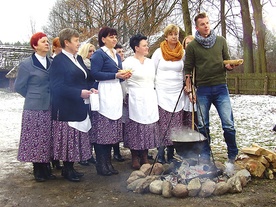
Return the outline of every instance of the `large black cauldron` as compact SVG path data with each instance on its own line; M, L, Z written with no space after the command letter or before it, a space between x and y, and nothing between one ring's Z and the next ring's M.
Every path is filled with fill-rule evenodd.
M176 153L183 158L198 158L198 157L202 150L203 146L203 145L207 140L203 135L196 131L190 129L186 129L180 132L176 132L172 133L171 138L171 139L176 150Z

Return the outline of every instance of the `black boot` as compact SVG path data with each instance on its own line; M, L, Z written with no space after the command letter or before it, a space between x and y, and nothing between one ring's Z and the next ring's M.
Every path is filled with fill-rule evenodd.
M165 156L164 147L160 147L159 149L158 147L158 152L157 157L158 155L157 161L158 163L165 164L166 163Z
M44 174L46 179L52 180L56 179L56 176L52 174L51 166L50 163L41 163L42 165Z
M72 182L78 182L80 181L80 177L78 176L77 175L74 170L73 165L75 163L71 162L68 162L64 161L63 163L64 167L63 167L61 175L68 180Z
M107 165L107 161L106 161L104 145L99 144L95 144L94 147L96 155L96 166L97 174L99 175L108 176L112 175L112 173L109 169Z
M79 176L79 178L84 176L84 173L76 171L74 167L74 162L72 166L73 171L78 178Z
M94 144L91 144L91 158L89 159L88 160L89 163L96 164L96 160L93 156L93 154ZM94 149L94 151L95 151L95 150Z
M105 151L106 161L109 171L113 174L117 174L120 173L116 170L115 169L112 164L111 161L111 146L113 145L109 145L105 146Z
M114 144L112 145L113 149L113 154L114 152L113 157L114 159L120 162L126 161L125 160L120 153L119 143Z
M92 154L90 159L88 159L88 161L89 163L96 164L96 161L94 157L93 156Z
M84 161L77 162L81 165L84 166L89 166L89 164L88 160L86 160Z
M170 163L173 161L174 157L174 146L173 145L171 146L167 146L167 162Z
M60 164L60 161L58 160L52 160L51 165L52 163L52 167L53 169L56 168L57 170L61 170L62 168Z
M33 163L33 173L36 181L38 182L42 182L46 181L46 180L43 170L43 166L42 164L44 163Z

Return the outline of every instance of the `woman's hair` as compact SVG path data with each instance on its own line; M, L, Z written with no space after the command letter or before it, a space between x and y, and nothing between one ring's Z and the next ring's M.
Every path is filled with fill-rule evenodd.
M141 40L147 40L147 37L141 34L137 34L133 36L130 38L130 46L134 52L136 52L135 50L135 46L136 46L138 47L140 43Z
M70 42L71 42L71 38L74 37L79 37L79 32L77 30L70 28L64 28L66 29L62 29L59 34L59 38L60 42L62 48L65 48L65 40L69 41Z
M113 28L112 28L105 26L106 27L102 27L98 34L98 42L100 47L101 47L105 45L102 41L103 36L105 39L108 36L117 35L117 31Z
M122 49L123 48L122 45L118 44L116 44L114 48L115 49Z
M78 53L83 59L86 59L88 55L90 49L92 46L92 48L95 52L95 47L94 45L90 43L85 43L87 44L82 45L79 50Z
M33 49L36 49L33 47L38 45L39 38L40 40L42 37L46 37L47 35L41 32L36 32L38 33L33 34L30 40L30 44Z
M187 46L186 41L187 39L194 40L194 36L193 35L190 35L186 36L183 40L182 44L184 49L186 49Z
M179 35L179 27L178 26L173 24L169 24L164 30L164 36L167 37L168 37L169 33L174 32L178 33Z
M205 18L209 16L204 12L197 14L194 19L195 23L196 27L197 25L197 20L201 18Z
M61 48L61 43L60 45L59 37L55 37L52 42L52 53L54 53L56 48Z

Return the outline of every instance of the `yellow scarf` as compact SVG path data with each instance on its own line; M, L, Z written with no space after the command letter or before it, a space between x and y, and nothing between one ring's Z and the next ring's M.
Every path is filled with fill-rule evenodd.
M178 42L176 46L173 50L170 49L168 44L166 40L162 41L164 42L161 42L160 46L162 53L163 58L167 61L177 61L182 59L184 54L184 52L183 47L179 41Z

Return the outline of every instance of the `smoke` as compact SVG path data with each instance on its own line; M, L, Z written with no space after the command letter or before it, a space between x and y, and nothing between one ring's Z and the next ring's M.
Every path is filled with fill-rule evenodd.
M170 137L172 141L179 142L191 142L202 141L206 139L203 135L196 131L189 128L178 129L174 128L171 131L171 135Z
M225 162L225 166L226 168L224 172L228 177L229 177L233 176L235 172L234 171L234 164L230 162Z

